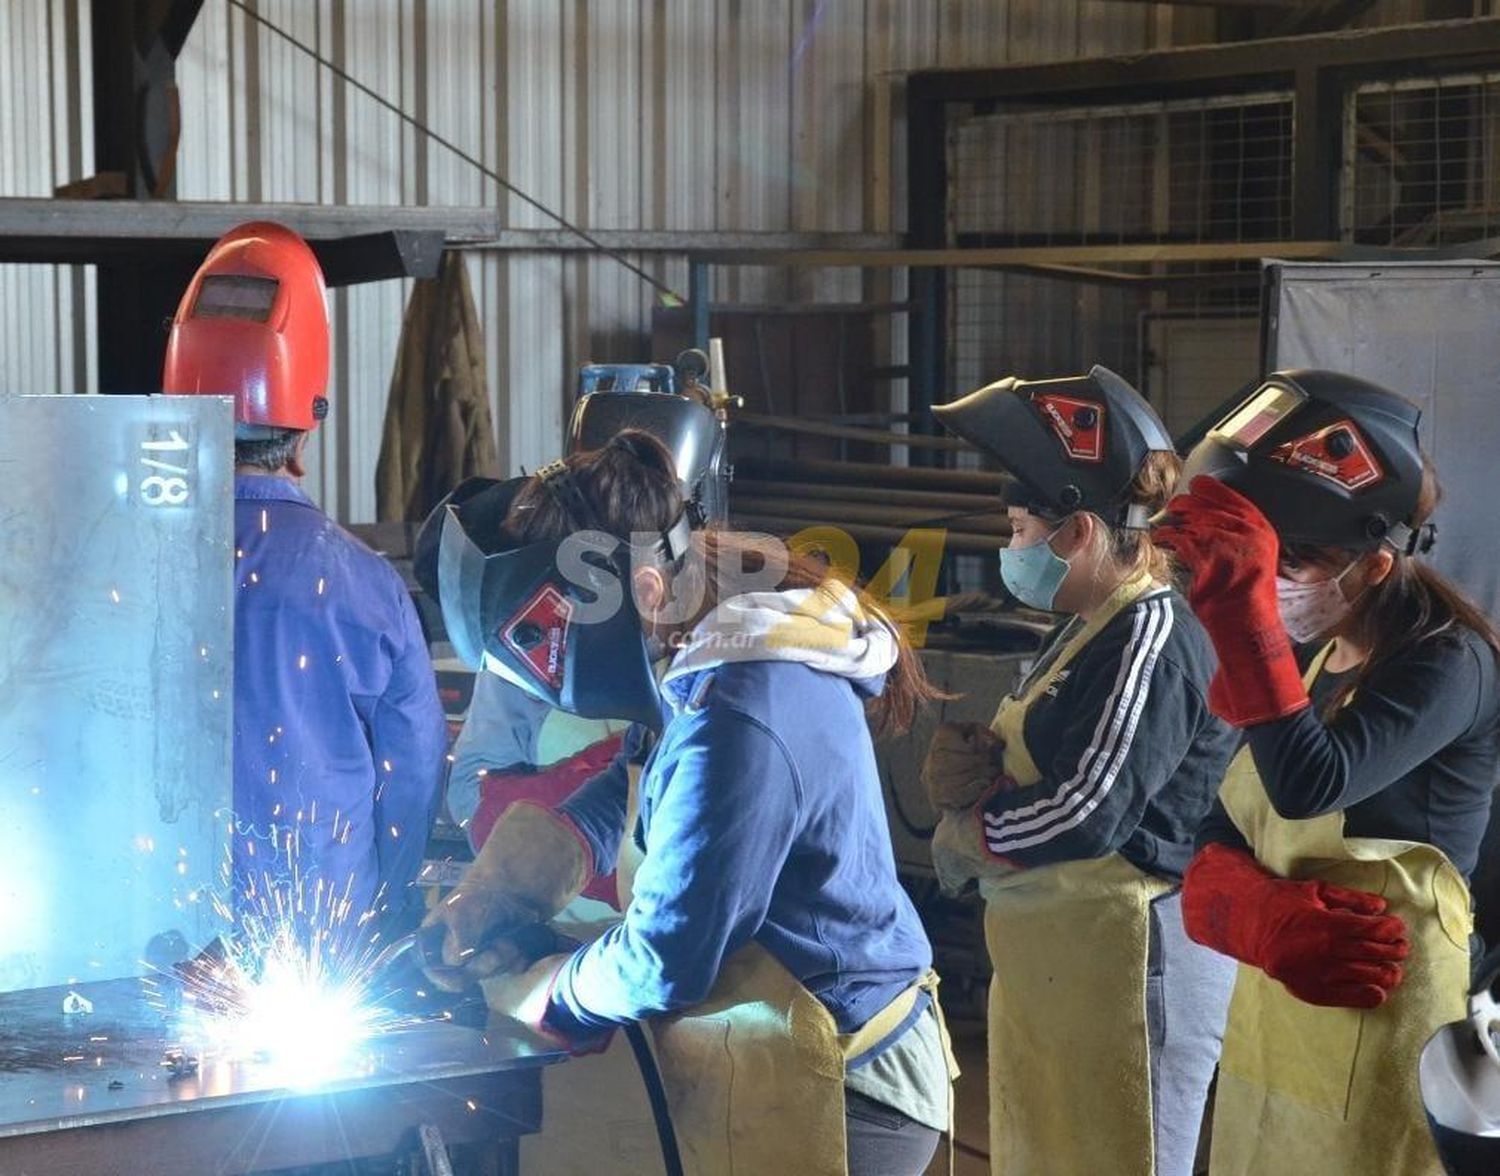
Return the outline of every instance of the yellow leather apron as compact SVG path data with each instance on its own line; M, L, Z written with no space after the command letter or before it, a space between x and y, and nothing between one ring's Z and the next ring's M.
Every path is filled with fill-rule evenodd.
M684 1167L689 1176L782 1174L845 1176L847 1168L844 1085L846 1061L868 1051L898 1029L926 991L942 1026L935 974L930 972L853 1034L840 1034L828 1009L765 949L753 942L726 960L708 998L691 1010L647 1021ZM653 1119L627 1039L617 1033L608 1049L543 1071L543 1132L522 1139L522 1170L567 1176L663 1172ZM622 840L617 869L622 907L627 907L641 855L629 833ZM633 830L638 809L639 768L631 767L626 830ZM943 1026L951 1079L958 1074Z
M1418 1060L1423 1045L1442 1024L1464 1018L1469 972L1470 895L1462 876L1440 850L1424 843L1345 836L1342 812L1299 821L1281 818L1270 803L1247 747L1231 764L1220 798L1262 865L1283 878L1319 880L1380 895L1405 923L1411 947L1402 982L1379 1009L1369 1010L1329 1008L1304 1003L1258 969L1240 966L1229 1014L1214 1112L1211 1171L1217 1176L1282 1172L1401 1176L1443 1172L1431 1141L1418 1088ZM1310 687L1330 650L1323 650L1305 676Z
M1057 1176L1064 1173L1152 1176L1154 1148L1146 997L1151 900L1171 890L1170 884L1145 873L1116 853L1105 857L981 877L979 886L986 900L986 939L994 970L989 996L989 1048L991 1173L1013 1176ZM1025 713L1112 617L1153 587L1147 576L1126 583L1003 703L991 728L1005 742L1004 770L1023 787L1039 782L1042 776L1024 742Z

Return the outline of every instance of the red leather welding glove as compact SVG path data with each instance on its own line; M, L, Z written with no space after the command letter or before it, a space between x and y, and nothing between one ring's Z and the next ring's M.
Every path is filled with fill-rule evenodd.
M1157 544L1171 550L1191 574L1188 601L1213 642L1220 663L1210 686L1208 702L1212 712L1239 728L1283 717L1310 705L1308 695L1277 605L1275 578L1280 549L1278 537L1265 517L1247 498L1215 479L1203 475L1193 479L1187 493L1171 499L1164 520L1152 533Z
M1403 977L1399 962L1410 953L1402 919L1385 913L1387 904L1380 896L1323 882L1284 880L1263 869L1250 853L1224 845L1211 843L1194 857L1184 878L1182 910L1186 929L1191 939L1260 969L1283 984L1294 996L1313 1005L1370 1009L1381 1005Z

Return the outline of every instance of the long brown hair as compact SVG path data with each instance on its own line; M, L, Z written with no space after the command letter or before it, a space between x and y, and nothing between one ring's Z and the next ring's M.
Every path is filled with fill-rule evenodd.
M1366 589L1353 607L1354 638L1369 652L1354 679L1344 685L1323 709L1329 719L1379 667L1403 657L1423 641L1456 628L1468 628L1481 637L1500 660L1500 633L1485 613L1446 578L1423 561L1398 550L1388 577ZM1411 522L1415 530L1427 523L1441 499L1441 490L1434 467L1424 453L1422 485Z
M671 527L684 509L672 455L651 434L627 429L598 450L571 455L565 460L573 481L594 515L593 524L626 543L641 533L659 533ZM879 734L897 734L909 729L921 705L943 695L929 683L920 661L900 627L890 621L885 611L857 585L849 585L866 616L886 623L896 636L897 661L886 677L883 693L865 704L871 723ZM751 575L764 569L771 556L763 539L710 528L695 537L703 558L708 604L715 603L717 593L735 593L735 570ZM539 479L532 479L516 493L503 528L516 543L535 542L567 534L575 527L565 508ZM811 557L783 550L787 565L777 590L829 587L831 578L823 563Z
M1100 529L1107 541L1107 553L1115 564L1124 571L1128 580L1145 571L1158 583L1170 583L1175 572L1169 551L1154 544L1150 530L1107 525ZM1143 507L1149 515L1155 515L1163 509L1174 493L1182 466L1182 460L1177 454L1165 451L1154 451L1149 454L1126 491L1124 503Z

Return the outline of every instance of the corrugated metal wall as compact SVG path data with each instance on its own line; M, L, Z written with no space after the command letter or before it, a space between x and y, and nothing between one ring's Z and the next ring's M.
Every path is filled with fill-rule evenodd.
M1162 6L1039 0L259 0L259 11L548 204L590 228L880 230L895 227L901 206L900 74L907 69L1066 57L1206 39L1212 17ZM178 175L181 198L357 203L498 204L513 227L551 227L546 217L510 199L453 154L423 139L220 0L208 0L179 66L185 127ZM570 372L580 361L643 357L653 292L616 263L600 259L475 254L470 259L484 323L502 456L512 467L542 461L558 447ZM358 521L374 516L372 476L406 283L387 283L335 293L337 410L322 432L311 488L343 518ZM3 387L86 387L87 329L72 275L4 269L5 326L23 346L6 349ZM32 75L29 89L12 73L8 89L78 114L77 94L86 92L86 47L52 29L74 5L56 0L3 40ZM866 284L858 270L806 273L745 269L719 273L716 297L744 301L859 298ZM37 149L71 141L54 124L46 142L5 151L27 174L0 173L0 192L35 195L90 169L78 149L44 169ZM38 44L63 45L69 82L39 64ZM650 257L645 263L679 291L687 285L684 265Z
M0 0L0 196L50 196L56 185L92 172L92 116L87 77L78 64L90 60L88 11L75 0ZM91 268L0 265L0 392L91 392L96 384L91 347L94 280Z
M1214 24L1210 9L1093 0L258 0L259 11L545 202L588 227L651 229L888 230L903 227L902 76L904 70L1063 58L1207 40ZM183 199L291 200L348 203L497 204L512 227L549 227L549 222L270 35L220 0L207 0L179 66L184 118L178 192ZM484 324L502 460L512 467L541 462L559 448L570 372L584 360L643 358L653 292L609 259L474 253L469 262ZM87 6L79 0L0 0L0 195L45 195L59 181L89 174ZM401 282L337 292L335 411L323 431L310 488L342 518L360 522L374 517L373 475L389 375L407 290ZM0 266L0 390L89 387L86 277ZM719 272L715 296L725 300L849 299L880 292L881 277L850 270L814 273L747 269ZM650 257L644 262L679 291L687 285L684 265Z

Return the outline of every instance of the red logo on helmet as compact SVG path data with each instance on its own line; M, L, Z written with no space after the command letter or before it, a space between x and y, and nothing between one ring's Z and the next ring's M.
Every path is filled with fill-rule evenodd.
M573 606L552 584L543 586L505 626L500 635L506 646L522 661L538 680L555 690L560 688L563 682L569 628Z
M1057 394L1042 393L1034 396L1033 401L1058 438L1068 456L1075 461L1100 462L1104 457L1104 428L1105 406L1093 402Z
M1268 454L1271 459L1321 478L1351 492L1379 482L1385 474L1382 467L1355 424L1349 420L1343 420L1301 438L1279 445Z

